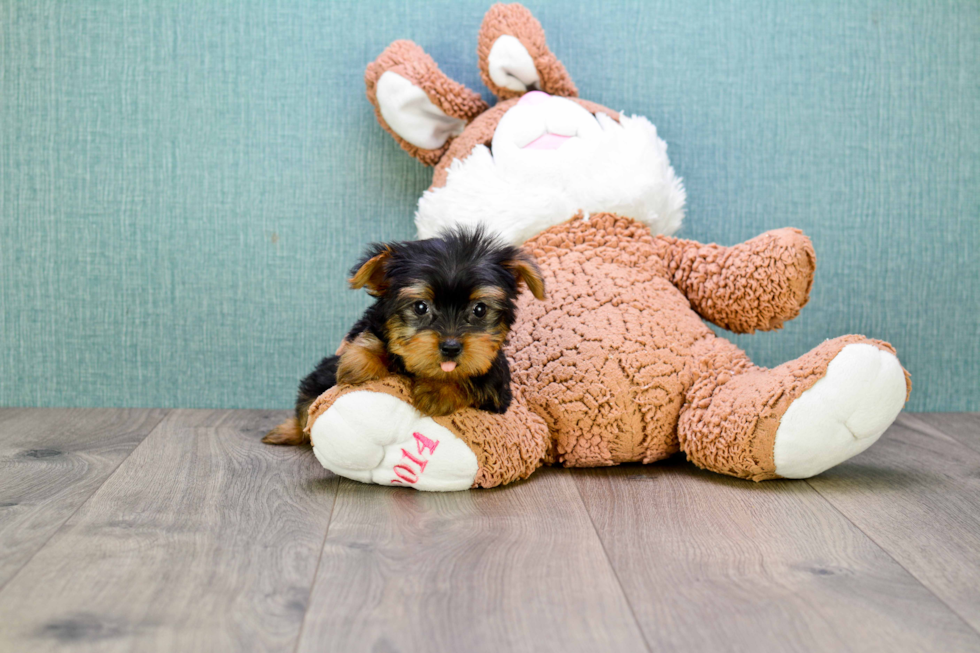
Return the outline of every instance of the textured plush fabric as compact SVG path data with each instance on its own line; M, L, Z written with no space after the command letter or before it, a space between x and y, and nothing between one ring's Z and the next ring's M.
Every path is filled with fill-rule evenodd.
M672 238L683 217L684 193L666 157L666 146L647 119L593 114L571 100L536 91L458 132L459 141L477 143L492 129L491 148L479 144L454 156L442 185L430 188L420 201L416 221L422 238L447 227L475 222L510 244L522 244L536 255L548 297L535 290L536 306L521 298L507 351L516 399L504 417L471 411L449 430L413 409L403 385L393 398L390 381L346 397L346 387L329 389L313 408L309 424L315 453L325 467L359 481L420 483L419 489L484 487L522 476L543 462L589 467L658 460L680 450L705 469L757 481L785 476L804 478L820 473L870 447L897 417L911 390L910 379L890 345L858 335L832 340L773 370L758 367L734 344L715 335L699 318L735 332L779 329L808 302L816 263L812 242L798 229L782 228L730 247ZM535 59L552 56L540 28L522 5L496 5L488 12L480 33L496 35L489 56L490 79L521 91L546 75L533 69ZM445 103L417 87L406 88L410 103L373 98L381 125L404 140L443 127L446 116L415 111L418 101ZM410 436L448 442L455 453L426 480L424 461L393 480L399 453L391 443L406 441L414 428L434 433ZM376 79L407 67L398 52L414 53L398 41L384 51L365 73L369 96ZM544 419L548 445L541 451L516 444L540 441L536 420L531 433L512 414L532 413ZM631 199L638 184L644 188L653 176L645 211ZM648 127L646 138L626 137L637 120ZM544 138L556 141L545 155L534 145ZM417 68L432 68L427 55L420 52ZM676 198L674 221L663 210ZM637 175L652 159L660 162ZM474 448L465 443L476 432Z
M538 258L550 295L543 304L522 299L510 349L515 385L522 386L528 406L544 417L554 440L548 459L572 466L594 466L633 461L652 462L683 449L694 463L716 471L758 480L773 477L772 446L775 430L757 426L772 418L774 424L790 402L820 377L828 362L848 342L866 341L861 337L844 338L770 372L757 367L734 345L718 337L697 318L691 307L708 317L731 321L726 305L736 306L741 329L771 328L796 315L807 300L814 269L814 256L809 240L796 230L782 228L731 248L709 247L679 239L652 236L644 225L609 214L600 214L552 228L526 244Z
M755 365L732 343L715 335L692 311L691 299L726 320L726 312L714 310L728 300L739 306L742 329L771 328L796 315L806 302L814 270L814 256L809 240L795 229L776 230L731 248L709 247L679 239L652 236L647 226L612 214L601 214L555 226L525 244L536 255L549 295L540 302L525 292L520 298L518 317L507 348L516 396L508 413L499 415L468 409L437 421L468 443L480 463L474 487L490 487L526 477L542 464L591 467L630 462L654 462L682 450L694 464L709 470L758 481L777 477L772 450L780 420L792 401L825 375L828 363L848 344L867 343L893 353L891 345L854 335L827 341L804 356L768 371ZM410 402L410 392L402 379L390 378L353 388L339 387L325 393L310 409L310 425L344 393L361 390L380 391ZM735 277L744 280L736 290L727 281Z
M770 370L755 367L742 352L725 339L709 339L698 343L693 349L699 368L698 378L685 392L686 405L678 424L680 447L691 461L703 468L756 481L776 478L773 448L780 421L790 404L825 375L829 362L848 344L866 343L895 354L890 344L856 335L849 335L826 341L801 357ZM911 391L911 380L906 370L906 399Z
M364 94L363 70L392 40L411 39L426 49L446 75L496 102L480 78L476 37L491 0L383 0L195 2L36 2L0 2L0 405L290 407L298 379L333 348L365 306L366 298L346 289L345 273L368 240L413 238L415 203L434 177L379 128ZM874 0L841 2L621 0L586 2L539 0L529 4L582 97L653 121L688 192L687 222L679 237L731 245L784 225L802 229L812 240L820 261L808 306L781 331L729 337L762 366L796 358L829 337L858 332L893 343L916 380L910 410L980 410L980 226L980 3L973 1Z
M658 239L657 250L667 268L670 280L685 294L695 311L710 322L735 333L753 333L756 329L769 330L781 328L784 322L797 316L809 297L815 266L815 254L809 240L798 229L784 228L763 234L736 247L726 247L667 238ZM757 286L745 279L746 275L756 279L766 279L766 295L756 294Z
M477 145L490 145L496 127L504 113L518 102L518 97L496 103L492 108L474 119L465 133L452 140L446 150L447 155L435 165L430 191L445 186L449 168L453 160L465 158L473 149ZM575 101L592 113L605 113L615 120L619 120L619 114L595 103L575 98Z
M377 84L383 72L388 71L399 75L425 92L428 97L436 99L436 105L445 115L468 122L488 108L477 93L450 79L439 69L437 64L417 45L410 41L400 40L390 45L382 57L369 65L365 75L368 99L376 108L376 118L409 154L427 165L435 165L446 151L448 144L429 150L421 148L407 142L385 125L377 100Z
M449 429L467 444L476 455L479 467L473 487L489 488L526 478L544 462L549 446L548 430L541 418L529 410L518 388L511 408L503 415L489 413L470 408L459 411L449 416L434 418L437 423ZM310 407L307 435L317 419L341 397L350 392L369 391L387 394L406 402L411 402L411 390L406 379L399 377L389 377L355 387L335 387L323 394Z
M497 86L491 78L488 69L488 57L495 42L502 34L513 35L527 48L539 77L538 89L549 94L576 98L578 91L563 65L547 47L545 33L539 21L524 7L507 7L501 3L491 7L482 21L477 48L481 78L485 85L502 100L510 99L522 93Z
M669 162L666 143L659 137L655 126L642 116L620 116L618 121L601 112L593 114L575 99L555 97L536 92L532 99L546 98L530 107L519 105L505 114L496 128L490 148L479 145L451 164L444 186L430 188L420 199L415 217L419 238L433 237L449 227L487 225L506 243L517 245L548 228L564 222L577 212L599 212L612 210L649 226L653 232L672 235L682 226L686 191ZM560 150L537 152L551 161L543 162L540 156L525 156L534 146L519 147L528 139L562 144ZM547 130L550 119L561 129L576 132L573 143L563 144L573 136L556 136ZM473 137L465 131L456 140L469 140ZM473 131L482 132L483 124ZM586 136L577 135L580 128Z

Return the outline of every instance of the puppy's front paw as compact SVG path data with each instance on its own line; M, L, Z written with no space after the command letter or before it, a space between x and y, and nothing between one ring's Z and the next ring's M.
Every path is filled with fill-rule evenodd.
M426 491L450 491L468 489L473 485L478 469L477 458L471 449L451 431L419 413L413 406L388 394L368 391L356 391L343 395L313 423L311 434L314 453L323 466L334 473L357 481L386 485L400 485Z

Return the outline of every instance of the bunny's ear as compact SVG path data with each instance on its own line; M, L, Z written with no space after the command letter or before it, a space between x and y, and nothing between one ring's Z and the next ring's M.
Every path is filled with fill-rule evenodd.
M490 90L502 100L519 96L528 91L535 90L566 97L577 97L578 91L563 65L548 49L543 29L528 9L519 4L496 4L488 11L483 20L478 39L478 57L482 80Z
M448 78L422 48L409 40L394 41L366 70L365 77L368 98L374 107L378 121L408 153L426 165L435 165L445 152L450 140L459 134L472 119L487 109L479 94Z

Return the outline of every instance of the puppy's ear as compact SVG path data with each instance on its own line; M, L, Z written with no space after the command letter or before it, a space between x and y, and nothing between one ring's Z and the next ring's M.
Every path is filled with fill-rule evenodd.
M514 255L503 263L504 268L513 274L517 280L519 285L522 281L526 285L534 297L539 300L545 299L545 285L540 270L532 256L521 250L517 250Z
M377 297L383 295L387 288L387 281L386 266L393 252L393 246L385 244L375 244L370 247L360 263L351 270L349 281L351 288L358 289L365 287L370 295Z

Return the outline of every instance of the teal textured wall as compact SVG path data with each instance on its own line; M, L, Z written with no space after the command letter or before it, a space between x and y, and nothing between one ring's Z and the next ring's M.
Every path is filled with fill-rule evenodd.
M275 2L5 2L0 7L0 405L287 407L299 376L331 349L367 299L344 288L344 272L367 240L411 237L414 205L431 173L402 153L377 125L363 92L362 69L393 39L412 38L428 50L449 75L484 93L476 68L475 37L488 2L279 0ZM528 1L585 98L649 117L657 124L688 190L690 211L681 236L730 244L782 225L801 227L813 238L819 261L812 301L782 332L736 338L760 364L773 365L801 354L825 338L855 331L893 342L915 380L910 409L980 411L980 2L963 1L621 1L581 2Z

